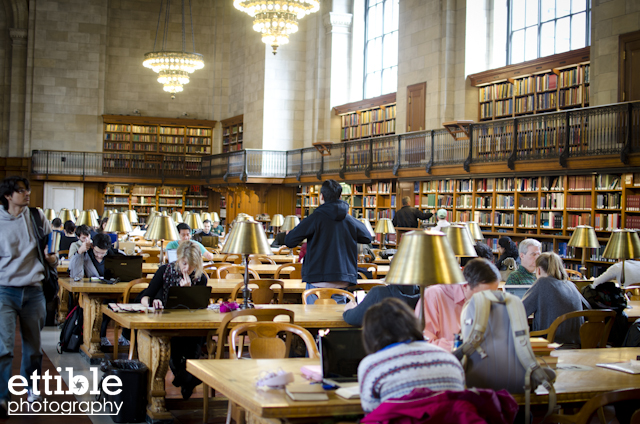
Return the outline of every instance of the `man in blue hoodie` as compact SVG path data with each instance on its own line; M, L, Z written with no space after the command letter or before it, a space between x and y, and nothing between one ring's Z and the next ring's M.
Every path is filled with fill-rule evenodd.
M357 284L358 273L357 268L357 243L368 244L372 241L370 234L363 224L348 214L350 205L341 199L342 187L334 180L330 179L325 181L322 185L319 197L320 206L308 217L286 235L285 244L291 248L298 246L306 237L307 241L307 251L302 268L302 280L307 282L307 288L321 287L344 288L352 284Z

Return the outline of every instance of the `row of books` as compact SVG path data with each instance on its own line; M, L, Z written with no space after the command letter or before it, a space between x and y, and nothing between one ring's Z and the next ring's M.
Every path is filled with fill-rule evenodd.
M472 208L473 204L473 202L472 195L466 194L468 195L461 195L457 197L456 203L456 207L459 208Z
M495 212L495 216L494 225L499 226L513 226L514 224L514 214L512 213L499 212Z
M517 190L522 192L531 191L537 191L538 189L538 179L539 178L536 177L532 178L517 178L516 180L516 184Z
M133 125L131 128L132 132L137 133L144 133L149 134L153 133L153 134L157 133L157 127L155 126L145 126Z
M182 203L182 199L178 198L162 198L164 199L160 199L158 205L161 206L182 206L183 202Z
M537 214L535 213L520 213L518 216L518 225L519 227L528 228L537 228Z
M186 130L182 127L159 127L159 134L163 134L184 135L185 131Z
M516 96L530 94L534 93L535 85L535 80L533 76L529 76L524 78L518 79L514 81L514 88Z
M161 136L159 141L161 142L159 143L178 144L182 144L184 140L183 141L183 137L173 136Z
M206 137L211 136L211 129L205 128L187 128L187 135L193 135Z
M532 95L518 98L515 99L515 112L516 114L533 112L535 107L534 104L534 96Z
M505 195L499 194L497 195L496 196L496 208L509 209L513 209L515 206L515 197L512 195Z
M185 206L190 207L208 207L208 201L205 199L186 199L185 204Z
M456 222L466 222L471 221L471 212L469 211L457 211L456 214Z
M596 176L596 190L612 190L621 188L620 183L620 177L615 175L605 174L601 174Z
M105 133L105 140L122 141L130 141L130 139L131 135L126 133Z
M480 104L480 119L489 119L493 117L493 103L489 102L491 103L484 103Z
M501 99L503 99L513 97L513 84L512 84L508 82L504 83L494 84L495 90L495 96L496 100Z
M555 177L547 176L542 177L541 186L542 190L549 191L564 191L564 176Z
M479 90L479 101L482 102L491 101L493 98L493 87L494 86L490 85L488 86L480 87Z
M476 191L479 192L489 192L493 191L494 181L494 179L490 178L482 178L484 179L475 180L476 184Z
M514 191L515 189L515 182L514 178L497 178L496 177L495 182L496 191Z
M509 116L513 114L513 99L508 99L506 100L496 101L495 104L495 113L497 117L505 116Z
M155 205L156 203L156 198L154 197L136 196L132 196L131 199L131 203L134 204L138 205L151 204Z
M364 124L360 126L361 137L367 137L373 135L382 135L391 133L395 131L395 120L389 120L391 121L376 122L368 124Z
M627 215L625 221L625 228L632 228L636 229L640 228L640 216L635 215L631 216L632 215Z
M492 196L479 196L475 198L475 208L479 208L490 209L492 206Z
M105 194L129 194L130 192L130 187L127 185L107 185L105 189Z
M542 195L540 199L540 209L564 209L564 201L565 197L563 193L547 193Z
M593 186L592 176L587 175L582 176L568 176L568 190L591 190Z
M210 147L208 146L187 146L187 153L210 154Z
M133 143L133 149L139 151L153 152L157 152L157 146L156 144L142 143Z
M538 94L536 97L537 110L543 110L552 109L556 108L557 102L557 93L553 92Z
M591 209L592 202L592 198L591 194L583 194L579 195L571 195L567 196L566 201L566 205L568 209Z
M552 73L541 75L535 76L536 80L535 85L537 93L538 92L550 90L557 90L557 75Z
M161 196L173 196L182 195L184 190L182 189L184 188L174 187L162 187L158 189L158 194Z
M363 205L366 207L376 207L376 196L364 196L363 199Z
M145 186L134 186L132 194L135 195L151 195L155 196L156 192L156 188L155 187Z
M540 224L541 228L559 229L563 229L563 214L556 212L540 212Z
M591 225L591 214L589 213L582 213L580 214L570 214L567 216L568 226L570 228L574 228L578 226L579 225Z
M632 211L640 211L640 195L627 195L626 200L626 209Z
M132 141L146 142L151 143L155 143L157 140L157 136L153 135L136 134L132 134Z
M199 137L187 137L186 140L187 144L204 145L209 145L210 143L208 139Z
M488 212L474 211L474 221L478 222L480 226L481 225L491 225L492 223L491 216L492 218L492 213Z
M118 132L129 132L131 131L131 127L130 125L122 124L105 124L105 131Z
M538 209L538 201L537 197L528 197L520 196L518 199L518 207L521 209Z
M473 180L467 179L463 179L459 180L455 180L456 184L456 190L458 193L465 192L472 192L473 190Z
M341 126L342 128L359 125L359 115L356 113L350 113L352 114L341 115Z
M104 201L105 204L116 205L128 205L129 201L127 197L117 196L105 196Z
M366 124L371 122L382 121L386 116L383 109L374 109L372 110L364 111L360 113L361 123Z
M130 143L112 142L105 142L104 145L104 149L107 150L127 150L127 152L130 148Z
M166 144L160 146L160 151L162 152L175 153L183 153L184 151L184 146L180 145L170 145Z
M559 82L560 88L570 87L575 85L582 84L584 80L584 67L576 67L576 68L564 70L560 72L559 78Z
M309 206L318 207L319 205L319 199L316 197L311 197L309 198L304 198L303 201L303 206L306 207L311 207Z
M597 230L612 231L621 228L621 214L617 213L608 214L596 213L594 218L595 218L594 228Z
M453 207L453 196L451 195L438 195L437 204L438 207L451 208Z
M621 209L621 193L608 193L604 194L596 194L596 208L601 209Z
M582 87L575 87L573 88L565 89L560 91L559 96L559 106L561 107L575 105L582 105Z

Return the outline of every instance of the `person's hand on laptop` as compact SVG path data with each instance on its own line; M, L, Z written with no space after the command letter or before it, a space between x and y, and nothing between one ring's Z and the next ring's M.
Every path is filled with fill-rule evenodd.
M141 300L142 305L147 307L152 306L153 308L158 309L163 309L163 304L161 300L159 299L154 299L151 306L150 304L149 303L150 297L148 296L144 296Z

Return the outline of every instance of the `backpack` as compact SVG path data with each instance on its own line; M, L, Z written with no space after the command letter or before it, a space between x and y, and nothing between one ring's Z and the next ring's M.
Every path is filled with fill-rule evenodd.
M509 275L517 269L517 264L516 262L513 258L509 257L503 261L503 265L506 266L506 269L502 271L499 271L501 276L501 281L507 281Z
M83 339L83 309L76 305L68 314L61 330L59 342L57 346L57 350L60 355L63 352L78 352Z
M621 347L640 347L640 317L630 326L627 333L623 343Z
M586 285L582 290L582 294L585 300L589 305L591 309L613 309L617 313L609 336L608 343L615 347L619 347L623 345L628 327L628 318L625 312L627 305L627 299L622 289L616 286L615 282L610 281L599 284L594 288L590 285Z
M498 291L482 291L473 295L463 308L461 315L461 325L463 344L454 354L462 360L468 387L479 387L497 390L506 389L511 393L525 393L525 424L530 422L530 393L541 384L549 391L549 404L547 416L551 414L556 404L555 391L553 385L555 378L555 372L547 367L541 367L536 359L531 346L527 316L521 300L516 296Z

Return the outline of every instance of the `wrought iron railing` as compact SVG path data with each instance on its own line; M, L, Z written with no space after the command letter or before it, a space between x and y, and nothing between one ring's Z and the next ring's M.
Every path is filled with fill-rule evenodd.
M455 139L444 129L417 132L350 141L333 145L329 156L323 156L313 147L289 151L245 150L204 157L139 153L85 153L50 151L34 151L32 157L32 172L39 174L51 174L97 176L162 176L213 179L239 177L244 180L250 177L280 178L327 174L364 173L368 176L370 171L391 170L396 174L400 169L423 168L429 173L432 166L458 164L468 170L471 163L506 162L512 170L516 161L526 160L557 159L564 167L568 158L607 155L620 155L621 163L627 163L628 153L640 151L640 101L585 108L471 124L468 139Z

